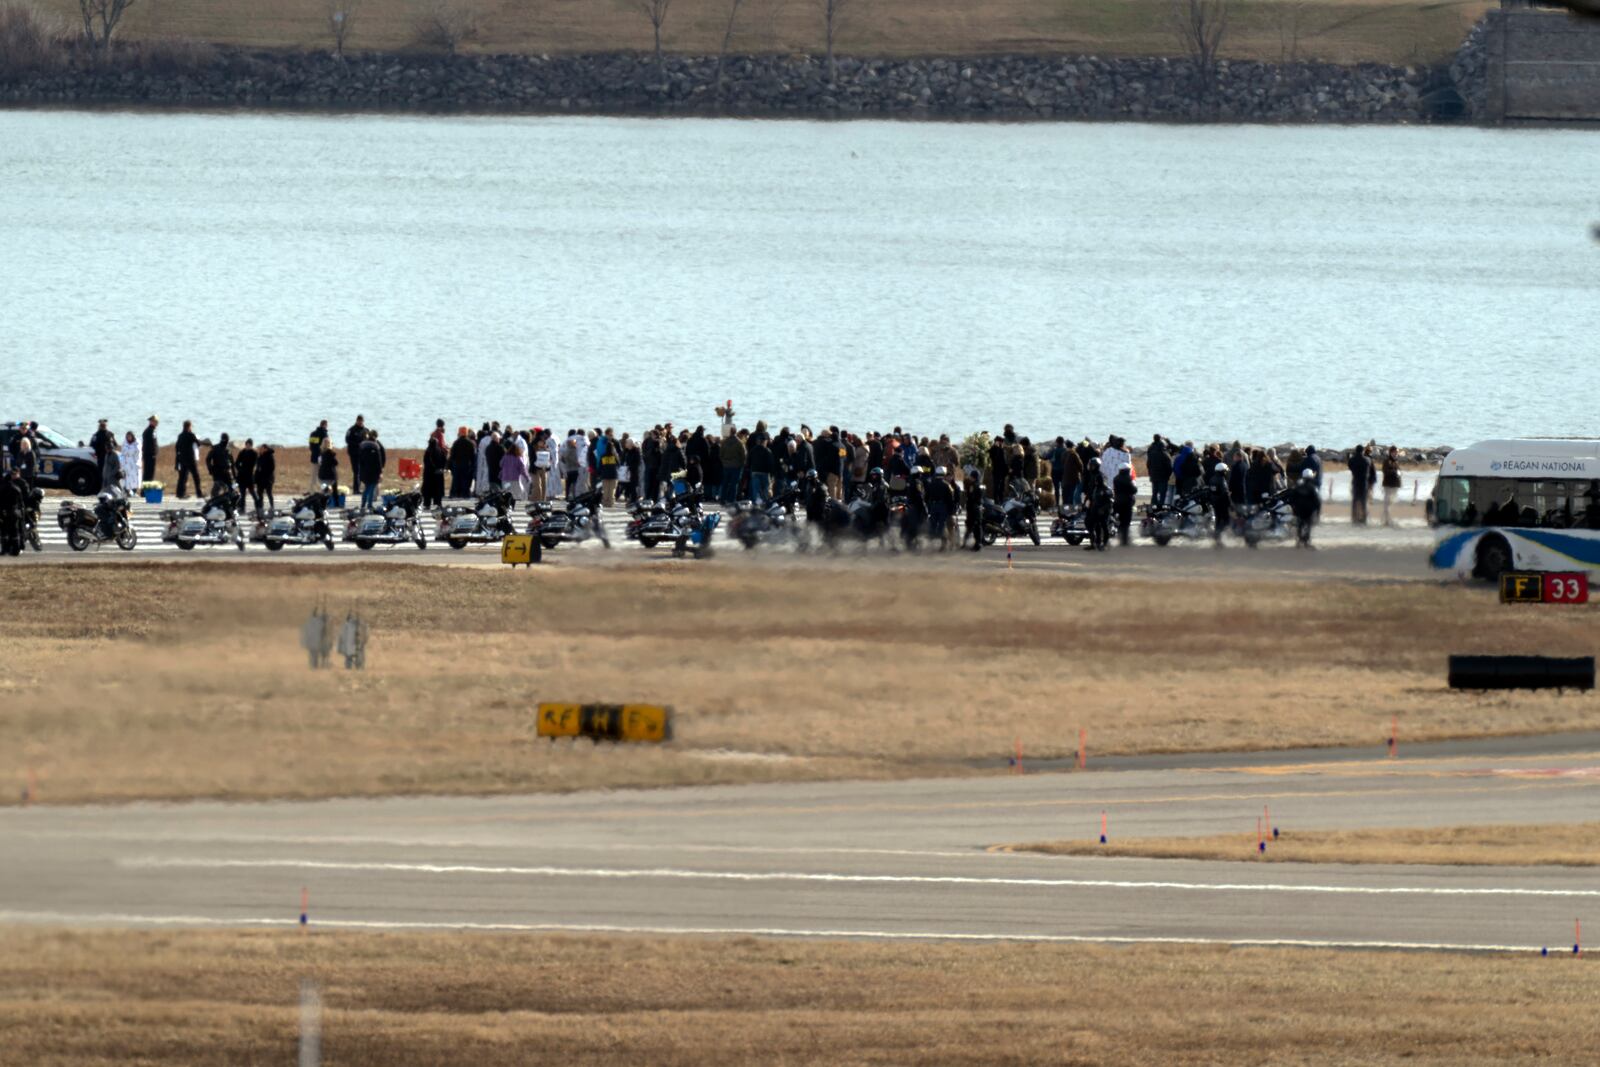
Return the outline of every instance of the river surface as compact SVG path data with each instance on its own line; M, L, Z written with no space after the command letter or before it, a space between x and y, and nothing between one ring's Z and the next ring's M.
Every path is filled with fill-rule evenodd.
M319 416L341 430L359 410L394 443L418 443L433 421L639 427L714 421L711 407L730 396L747 419L960 433L1014 422L1025 433L1348 443L1373 437L1423 446L1501 435L1597 433L1600 252L1588 232L1600 213L1596 133L1429 128L1305 128L541 118L399 117L0 111L0 419L28 415L76 436L107 415L116 429L193 417L200 431L300 443Z

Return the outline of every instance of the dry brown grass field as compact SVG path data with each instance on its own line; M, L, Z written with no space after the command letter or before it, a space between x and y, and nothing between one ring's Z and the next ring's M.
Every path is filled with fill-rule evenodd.
M1265 853L1259 851L1255 833L1179 837L1114 839L1103 846L1092 840L1052 842L1014 846L1013 850L1077 856L1096 855L1166 859L1224 860L1315 863L1522 866L1600 866L1600 822L1569 824L1368 829L1331 831L1294 831L1268 842Z
M837 46L842 53L867 56L972 55L1015 53L1177 54L1169 0L990 0L980 5L939 0L852 0L844 9ZM1277 61L1290 55L1340 62L1426 63L1454 51L1473 22L1491 5L1487 0L1436 3L1348 0L1234 0L1224 54ZM474 12L482 29L469 51L546 53L650 49L652 28L636 4L619 0L453 0ZM133 38L180 37L262 48L329 48L325 0L141 0L127 15L126 32ZM822 15L819 0L748 0L740 15L732 50L761 53L822 53ZM360 0L347 47L358 50L402 50L413 44L417 19L435 0ZM720 48L729 0L675 0L662 29L666 50L712 55ZM76 7L67 0L43 0L49 7L75 19Z
M393 935L280 932L85 932L0 928L0 1020L5 1062L56 1067L144 1064L226 1065L294 1062L298 990L303 977L319 983L324 1005L321 1051L330 1067L455 1064L678 1065L728 1064L971 1065L1030 1063L1164 1065L1579 1063L1600 1038L1588 959L1148 946L1121 948L1025 944L961 945L431 934Z
M215 560L106 566L24 566L1 572L7 607L0 620L0 775L17 782L33 767L43 803L149 798L498 793L765 780L987 773L970 761L1002 759L1020 738L1027 758L1070 757L1083 727L1092 754L1380 743L1394 715L1406 740L1593 728L1597 710L1592 694L1455 694L1444 686L1448 652L1595 654L1600 638L1592 610L1507 610L1486 589L1432 584L1112 578L803 560L791 566L681 565L549 566L531 570ZM660 748L538 742L533 735L536 701L664 702L677 708L677 741ZM361 610L373 628L368 671L310 671L297 641L300 624L315 601Z

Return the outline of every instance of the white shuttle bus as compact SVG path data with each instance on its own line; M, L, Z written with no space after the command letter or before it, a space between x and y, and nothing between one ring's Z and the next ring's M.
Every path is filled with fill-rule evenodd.
M1444 534L1432 553L1433 567L1454 571L1461 576L1497 580L1502 571L1587 571L1600 578L1600 440L1552 438L1484 441L1449 453L1444 459L1428 510L1430 522Z

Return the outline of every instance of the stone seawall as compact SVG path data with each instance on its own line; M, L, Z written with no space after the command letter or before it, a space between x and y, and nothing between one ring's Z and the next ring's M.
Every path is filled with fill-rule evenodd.
M331 55L206 50L203 62L125 64L105 69L87 65L0 81L0 103L15 105L85 105L537 113L796 115L816 117L885 116L948 119L1067 119L1202 122L1322 123L1417 123L1457 119L1462 98L1445 67L1344 66L1304 63L1223 62L1208 85L1187 60L1162 58L1006 57L875 60L840 59L831 85L823 62L815 57L737 56L726 59L719 88L717 58L669 56L661 69L650 56L627 53L554 56Z

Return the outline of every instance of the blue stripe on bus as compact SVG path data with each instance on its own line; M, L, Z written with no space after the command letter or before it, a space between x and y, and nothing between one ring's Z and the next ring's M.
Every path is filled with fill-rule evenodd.
M1551 530L1515 528L1508 532L1541 546L1546 549L1592 567L1600 566L1600 532L1590 536L1578 535Z
M1435 568L1450 569L1455 567L1461 548L1469 541L1481 535L1482 529L1460 532L1450 536L1436 545L1430 557L1430 564Z

